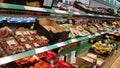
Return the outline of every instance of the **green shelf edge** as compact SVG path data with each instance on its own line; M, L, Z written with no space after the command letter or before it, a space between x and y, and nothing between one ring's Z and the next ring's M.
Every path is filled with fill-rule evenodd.
M9 4L5 3L0 3L0 8L13 9L25 10L24 6L22 5Z

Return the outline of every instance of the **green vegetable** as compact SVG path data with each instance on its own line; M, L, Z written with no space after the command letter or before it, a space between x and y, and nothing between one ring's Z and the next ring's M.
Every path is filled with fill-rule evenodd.
M82 62L80 63L78 68L85 68L85 63Z
M71 32L70 31L69 36L70 38L74 38L76 36Z

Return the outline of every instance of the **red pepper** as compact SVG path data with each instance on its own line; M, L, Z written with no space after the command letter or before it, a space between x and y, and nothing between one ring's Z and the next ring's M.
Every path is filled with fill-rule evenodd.
M71 68L70 65L62 60L60 60L57 65L57 68Z
M50 59L56 60L57 58L56 54L52 51L48 51L44 53L43 54L43 55L46 61L47 60L52 60Z
M41 60L41 61L35 64L34 67L35 68L52 68L52 66L46 62Z

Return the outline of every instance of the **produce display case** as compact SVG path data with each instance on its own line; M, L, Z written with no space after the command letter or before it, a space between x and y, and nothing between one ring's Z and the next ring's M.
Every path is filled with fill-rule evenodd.
M96 53L94 54L98 56L96 57L90 57L92 56L87 54L84 52L88 52L88 51L92 46L92 44L91 43L87 43L89 42L88 39L94 38L96 37L97 38L102 35L113 31L118 29L119 28L118 26L119 24L117 20L120 19L120 17L107 15L99 14L94 14L83 12L79 12L67 11L52 9L45 8L31 7L27 6L17 5L8 4L0 3L0 7L5 9L8 9L12 12L11 16L13 14L17 14L17 13L14 13L11 9L17 10L18 13L19 15L15 15L5 18L7 19L1 19L6 17L4 17L1 17L0 24L1 24L0 27L6 26L8 27L13 31L12 36L8 34L7 36L1 38L1 42L2 46L7 45L5 44L11 42L11 41L7 41L6 43L6 39L8 40L12 40L13 43L14 41L14 45L12 42L14 48L11 47L13 49L19 44L25 46L23 51L16 50L16 52L11 52L9 51L9 50L6 52L10 52L7 56L4 53L1 47L0 52L5 55L0 57L0 65L1 65L15 61L19 66L14 66L13 64L13 67L15 67L24 66L19 68L28 67L40 67L40 65L44 67L44 65L49 66L49 68L52 68L52 65L54 68L55 63L59 65L56 68L59 66L62 68L62 64L63 62L63 67L70 68L70 64L75 68L76 68L85 64L81 63L79 63L80 61L85 63L87 67L93 67L95 64L96 60L103 63L106 59L100 55L100 56ZM83 24L76 24L80 26L73 25L69 27L72 28L76 31L78 30L81 34L83 29L84 30L89 31L89 34L85 34L83 31L83 34L70 38L68 37L70 32L65 30L64 25L62 28L58 23L57 25L56 20L50 19L48 19L48 15L50 18L50 15L52 18L52 14L58 14L61 15L61 18L64 19L64 16L73 16L75 15L83 17L93 17L93 19L97 17L98 18L104 18L110 20L110 19L114 19L111 23L105 20L102 24L103 20L100 22L96 22L96 20L94 24L93 20L92 23L87 20L88 25L84 27L84 29L80 28L83 27ZM78 54L73 56L72 53L71 56L72 57L76 58L75 66L70 62L60 61L62 60L55 59L56 57L58 58L55 53L50 50L52 50L58 48L62 49L63 46L63 48L58 55L59 56L71 53L71 52L71 51L75 50L77 53ZM44 16L43 18L39 17L39 15L43 16L45 15L37 11L48 13L50 14L46 15L45 14L46 18ZM4 11L3 9L4 12L1 12L1 16L3 13L3 16L6 14L6 16L7 16L11 13L5 14L7 13L7 11L9 10ZM35 54L39 54L39 53L43 54L36 58ZM85 58L86 56L90 58L89 61L85 60ZM21 14L25 14L25 17L24 15L18 16L20 15L19 11L19 10L23 10L21 11ZM88 28L87 27L93 28L94 30L93 32ZM4 49L10 49L10 47L4 47L2 48ZM96 64L100 67L101 67L102 64ZM27 11L31 13L29 13L27 15ZM46 37L44 37L40 35L44 35ZM15 7L17 6L21 8L19 8ZM113 22L116 24L111 24ZM25 27L23 28L18 28L20 27ZM62 51L64 51L63 54L62 53L61 55ZM32 21L31 18L31 17L33 17ZM45 42L40 42L40 41L44 41ZM54 16L56 19L56 15ZM3 61L7 59L7 61ZM28 65L26 64L24 63L28 63ZM100 24L95 24L97 23L99 23ZM75 28L80 27L77 29ZM94 42L96 41L91 40ZM41 46L37 45L40 44ZM18 17L18 18L15 17L19 16ZM77 19L74 20L77 21ZM16 42L17 40L18 44ZM117 43L118 45L120 44L118 43ZM84 54L84 55L81 54L85 53ZM42 60L40 59L41 57L42 59ZM91 58L92 62L90 60ZM30 20L29 18L30 15ZM28 34L30 33L31 35ZM41 45L44 44L46 45ZM23 61L23 66L22 64ZM63 18L62 16L63 14ZM48 43L49 41L49 45ZM35 60L35 64L34 62ZM33 65L32 63L33 61Z

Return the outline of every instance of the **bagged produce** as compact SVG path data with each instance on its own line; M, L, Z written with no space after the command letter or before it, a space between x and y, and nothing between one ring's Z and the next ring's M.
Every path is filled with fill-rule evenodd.
M20 45L19 44L15 39L16 38L9 36L11 37L6 37L1 39L0 41L2 45L3 49L5 49L5 50L9 55L14 54L25 51L25 49Z

